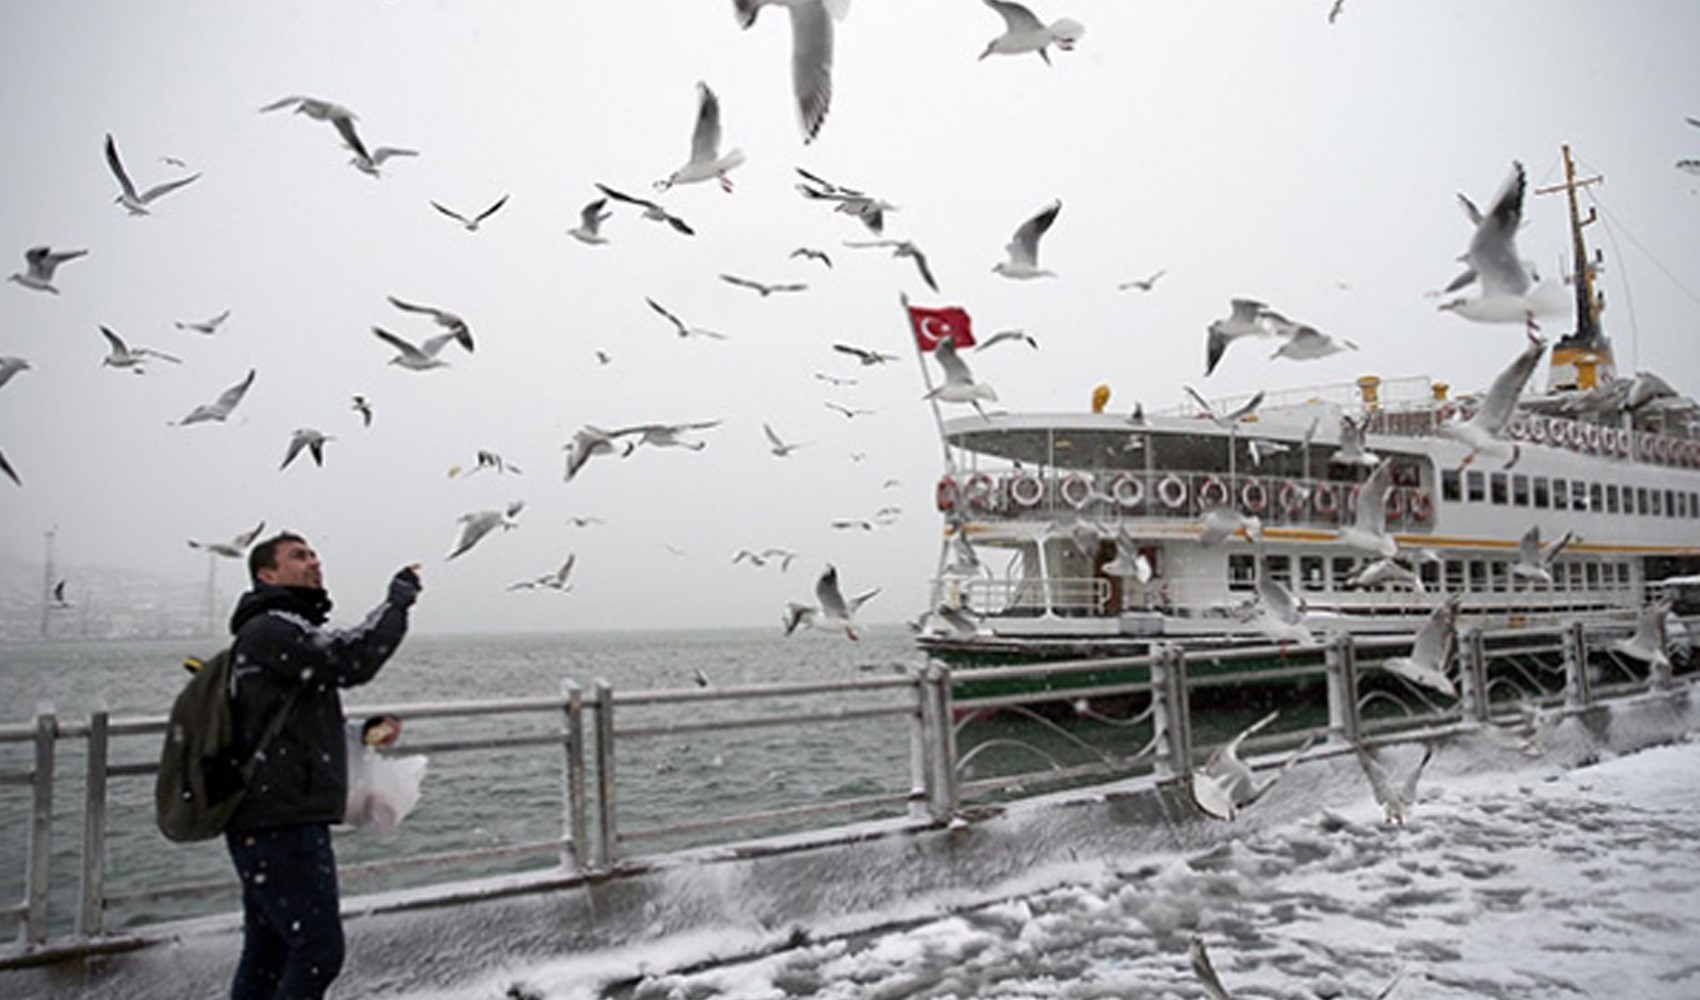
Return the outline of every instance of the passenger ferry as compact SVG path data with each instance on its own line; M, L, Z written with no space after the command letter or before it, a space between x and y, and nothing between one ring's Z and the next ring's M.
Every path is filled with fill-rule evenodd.
M1226 425L1193 407L1138 418L1093 412L978 414L941 422L948 460L935 492L945 531L920 646L948 661L975 663L1141 654L1157 641L1199 646L1271 642L1250 624L1259 567L1303 600L1313 632L1410 633L1448 595L1460 595L1462 620L1493 630L1569 622L1629 622L1662 579L1700 572L1700 407L1654 378L1617 379L1583 247L1566 151L1576 258L1577 329L1552 347L1546 391L1524 391L1503 437L1518 450L1513 461L1482 455L1466 465L1469 448L1436 432L1444 422L1469 416L1477 401L1425 376L1275 392L1246 420ZM1378 458L1391 462L1385 526L1411 579L1366 587L1358 581L1377 557L1342 542L1341 530L1354 519L1361 487ZM1537 525L1543 546L1571 535L1545 568L1551 581L1514 570L1524 535ZM1227 513L1249 518L1219 542L1202 536Z

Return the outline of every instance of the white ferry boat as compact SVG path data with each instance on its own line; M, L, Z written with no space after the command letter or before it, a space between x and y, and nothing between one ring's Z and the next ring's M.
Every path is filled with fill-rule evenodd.
M1141 654L1156 640L1200 646L1272 641L1252 625L1259 568L1303 601L1312 631L1410 632L1450 595L1459 595L1461 619L1486 628L1548 627L1573 620L1630 622L1662 579L1700 572L1700 406L1648 375L1617 379L1571 201L1577 254L1577 329L1553 346L1545 392L1523 390L1503 438L1517 449L1512 460L1484 455L1465 465L1470 448L1436 432L1445 422L1467 417L1478 401L1429 378L1378 379L1274 393L1247 419L1225 425L1194 407L1134 419L1104 412L976 414L942 422L948 459L935 496L945 527L929 615L917 642L931 654L963 663ZM1357 511L1360 488L1379 458L1391 464L1384 530L1398 546L1393 573L1408 579L1366 587L1362 573L1380 557L1341 538ZM1520 546L1531 527L1539 530L1544 575L1519 567ZM1245 517L1220 541L1208 537L1210 523L1231 523ZM1216 403L1219 414L1242 401Z

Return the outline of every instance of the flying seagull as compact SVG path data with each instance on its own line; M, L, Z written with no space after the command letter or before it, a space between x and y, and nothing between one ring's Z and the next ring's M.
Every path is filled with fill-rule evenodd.
M1481 453L1508 458L1504 468L1509 469L1520 459L1520 445L1502 440L1523 388L1537 367L1546 346L1545 339L1534 338L1515 360L1497 375L1470 419L1455 419L1442 423L1434 429L1436 434L1467 446L1470 450L1460 464L1460 468L1467 466Z
M180 421L176 422L176 426L184 426L201 422L224 422L242 400L254 381L256 374L256 369L250 369L242 381L224 390L213 403L198 405Z
M172 363L182 363L180 358L146 347L129 347L123 339L109 328L103 325L98 328L109 344L109 351L102 363L107 366L129 370L136 374L142 374L144 365L149 358L156 358Z
M401 300L393 296L387 296L388 301L395 307L400 310L429 316L437 325L445 330L469 353L474 352L474 342L468 325L463 318L456 314L433 306L416 304Z
M699 452L706 447L706 442L686 439L683 435L691 431L707 429L720 425L721 421L713 420L672 424L648 424L628 426L608 433L615 438L634 434L638 436L635 447L646 444L657 447L680 447Z
M565 593L573 588L567 581L576 562L576 554L569 554L564 563L555 571L529 580L525 580L509 585L508 590L531 589L543 588L556 590Z
M372 149L369 157L363 155L357 150L349 162L363 173L374 178L380 178L382 164L392 157L415 157L419 155L417 150L406 148L380 146Z
M720 279L732 285L757 291L763 299L776 292L801 292L807 290L808 285L804 283L791 283L769 284L735 275L724 273L720 273Z
M1014 341L1024 342L1032 349L1037 350L1039 346L1035 338L1019 329L1010 329L997 332L993 334L985 340L977 342L974 348L977 353L999 343Z
M1518 556L1509 569L1512 577L1534 580L1550 585L1554 582L1551 567L1558 556L1576 537L1574 532L1568 531L1544 549L1540 541L1540 528L1538 524L1531 526L1520 539Z
M264 106L259 110L264 113L292 106L294 113L303 114L312 119L329 122L337 131L349 149L359 157L370 160L371 156L357 133L355 125L356 115L348 108L326 100L303 96L287 96Z
M710 329L687 326L681 319L654 300L646 296L645 301L653 310L668 320L673 326L678 336L682 339L695 336L721 340L729 339L725 334Z
M1305 602L1267 572L1267 567L1260 564L1257 576L1256 589L1258 613L1255 623L1262 632L1279 643L1294 642L1310 645L1315 639L1303 623L1306 612Z
M925 255L917 245L908 240L881 239L870 241L845 241L844 245L853 248L891 247L893 251L892 256L900 258L906 257L914 260L918 273L925 284L935 292L940 291Z
M1132 288L1145 292L1152 291L1157 280L1166 274L1166 269L1160 269L1147 278L1143 279L1136 279L1119 283L1117 287L1121 292Z
M478 214L470 218L432 199L430 203L437 211L459 222L467 232L476 232L482 223L503 207L507 202L510 195L504 194L498 200Z
M1239 758L1239 750L1244 741L1272 723L1280 714L1275 710L1248 726L1214 751L1201 769L1195 770L1191 777L1191 791L1195 804L1206 814L1223 820L1233 820L1240 810L1253 804L1273 785L1274 779L1259 788L1252 770Z
M872 415L876 412L870 409L860 408L852 408L830 401L825 401L824 405L828 408L840 413L848 419L853 419L858 416L867 415Z
M121 191L115 201L120 204L133 216L144 216L150 214L148 206L155 200L194 181L200 177L199 173L159 184L139 194L123 166L113 136L107 132L105 140L105 157L109 167L119 183Z
M1339 417L1340 424L1336 451L1329 456L1328 463L1332 465L1356 465L1372 468L1381 462L1380 456L1366 449L1366 438L1369 421L1368 416L1356 419L1342 412Z
M819 261L830 269L834 266L830 256L824 251L809 247L798 247L789 254L788 258L796 258L800 257Z
M778 4L788 8L792 29L792 84L805 144L817 136L829 108L832 94L833 20L843 20L848 12L849 0L734 0L735 14L741 27L747 30L754 25L762 7Z
M25 253L27 268L26 272L11 274L8 279L27 288L58 294L58 289L52 285L53 275L60 264L86 255L88 250L54 251L47 245L31 247Z
M352 398L352 408L361 415L363 426L370 427L373 419L373 410L368 399L363 394L355 394Z
M298 428L293 433L287 449L285 457L280 467L280 471L288 467L304 449L310 452L316 466L322 467L324 445L331 437L311 428Z
M180 330L191 331L207 335L213 335L222 323L226 321L231 314L231 310L227 309L219 314L207 320L198 322L183 322L179 321L174 323L175 327Z
M983 59L994 54L1019 54L1036 51L1046 63L1051 63L1046 49L1052 44L1062 51L1070 51L1084 33L1084 26L1070 18L1060 18L1047 25L1041 22L1027 7L1009 0L985 0L986 4L1003 17L1006 27L1005 32L993 39L978 58Z
M264 527L266 522L262 520L252 529L238 534L227 542L203 542L193 539L188 540L189 547L207 551L212 554L231 559L242 559L247 553L248 547L253 544Z
M1060 212L1061 204L1060 200L1055 200L1019 226L1005 248L1007 259L993 267L994 272L1010 278L1021 279L1054 276L1053 272L1038 267L1038 243L1052 225Z
M1274 310L1264 309L1262 315L1270 324L1274 335L1285 338L1285 342L1272 354L1270 358L1287 358L1293 360L1304 360L1317 359L1348 350L1358 350L1357 345L1351 341L1326 335L1310 325L1290 320Z
M499 527L506 531L518 526L515 519L525 505L523 501L514 501L503 510L484 510L463 514L457 520L462 526L454 547L445 558L451 560L466 552L492 531Z
M939 341L932 353L943 370L945 381L925 394L923 398L956 403L970 403L985 417L980 400L997 401L996 391L989 385L975 381L967 364L957 353L954 340L944 339Z
M1385 767L1377 750L1364 744L1356 744L1354 749L1377 802L1383 807L1384 821L1390 825L1403 825L1408 811L1416 803L1418 783L1434 752L1434 745L1425 742L1422 757L1397 786Z
M458 339L455 333L445 333L427 339L417 346L380 327L372 326L372 332L376 337L397 349L399 353L388 362L414 372L448 366L448 362L437 356L447 344Z
M574 434L574 438L562 447L567 456L564 480L570 482L589 460L593 456L601 454L612 454L616 451L615 434L587 424ZM626 441L621 457L629 456L636 445Z
M795 171L806 180L796 185L797 190L807 198L834 202L834 211L857 217L875 236L882 235L884 212L897 210L896 206L884 200L855 189L838 185L799 167Z
M733 149L722 156L720 152L721 136L720 104L717 97L707 84L699 81L697 85L698 111L693 130L690 158L686 163L656 185L658 190L665 190L677 184L701 182L711 179L717 180L723 191L731 193L732 183L727 173L745 161L741 150Z
M1233 298L1231 302L1231 312L1229 316L1212 321L1207 328L1207 349L1205 375L1209 376L1217 366L1228 346L1238 339L1248 336L1267 336L1272 333L1264 321L1265 305L1258 301L1246 298Z
M1199 406L1203 408L1207 417L1213 422L1224 429L1233 430L1239 422L1252 416L1264 400L1265 392L1260 390L1239 406L1228 412L1220 413L1200 394L1189 385L1183 384L1183 388Z
M1538 318L1563 312L1568 305L1564 289L1554 281L1537 281L1518 254L1515 238L1521 223L1526 181L1523 165L1513 162L1512 170L1486 213L1482 214L1464 257L1472 274L1481 281L1481 293L1475 298L1460 297L1444 302L1438 307L1477 322L1498 323L1524 323L1532 338ZM1453 282L1454 287L1466 279L1462 276Z
M856 357L863 366L870 366L898 360L898 356L856 346L840 343L834 343L831 349Z
M1337 533L1336 540L1349 547L1383 557L1392 557L1398 549L1394 538L1386 532L1386 497L1391 480L1392 459L1384 459L1359 487L1356 513L1352 523L1341 527Z
M1449 698L1457 698L1457 690L1447 672L1456 644L1455 622L1461 595L1454 594L1445 599L1435 608L1416 634L1409 657L1395 657L1381 662L1384 669L1414 684L1425 686Z
M626 194L600 183L595 186L605 195L611 199L643 208L643 216L648 219L665 223L681 234L694 236L694 230L682 219L669 213L658 203Z
M800 626L820 630L840 630L852 641L859 640L853 616L862 605L880 592L880 588L871 589L846 599L840 588L837 569L829 563L817 581L815 588L816 605L788 603L784 618L785 634L789 635Z
M0 356L0 388L10 381L13 376L22 371L28 370L32 367L28 361L20 357L12 356Z
M588 203L580 210L580 224L567 233L585 244L596 245L606 244L608 240L600 231L601 224L613 215L606 209L608 198L604 196Z
M1635 631L1631 636L1613 642L1610 647L1613 651L1647 663L1651 672L1651 679L1658 682L1669 682L1672 666L1669 656L1667 618L1671 605L1667 599L1652 601L1642 607L1638 613Z
M788 457L796 449L804 446L805 442L786 442L772 429L771 425L764 423L763 429L770 444L770 452L780 458Z

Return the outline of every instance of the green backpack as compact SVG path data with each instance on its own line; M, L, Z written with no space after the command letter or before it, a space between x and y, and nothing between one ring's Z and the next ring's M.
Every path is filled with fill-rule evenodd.
M297 693L292 692L268 724L253 753L244 761L236 755L233 715L229 696L233 653L228 646L203 663L185 661L194 674L176 698L171 710L155 786L156 823L163 835L175 842L194 842L222 835L243 797L261 753L281 729Z

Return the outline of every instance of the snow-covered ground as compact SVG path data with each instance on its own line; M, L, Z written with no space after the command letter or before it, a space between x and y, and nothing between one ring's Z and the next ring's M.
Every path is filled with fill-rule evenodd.
M605 996L647 998L893 998L897 997L1188 998L1212 996L1189 961L1189 943L1199 936L1227 994L1236 998L1623 998L1687 1000L1700 992L1700 743L1691 739L1559 773L1452 775L1427 777L1405 826L1389 826L1371 797L1248 834L1206 851L1142 856L1039 873L1004 898L917 913L913 900L894 900L890 923L844 935L807 928L793 941L751 954L752 940L738 934L699 933L550 961L444 991L409 993L418 1000L494 1000L503 996L569 1000Z

